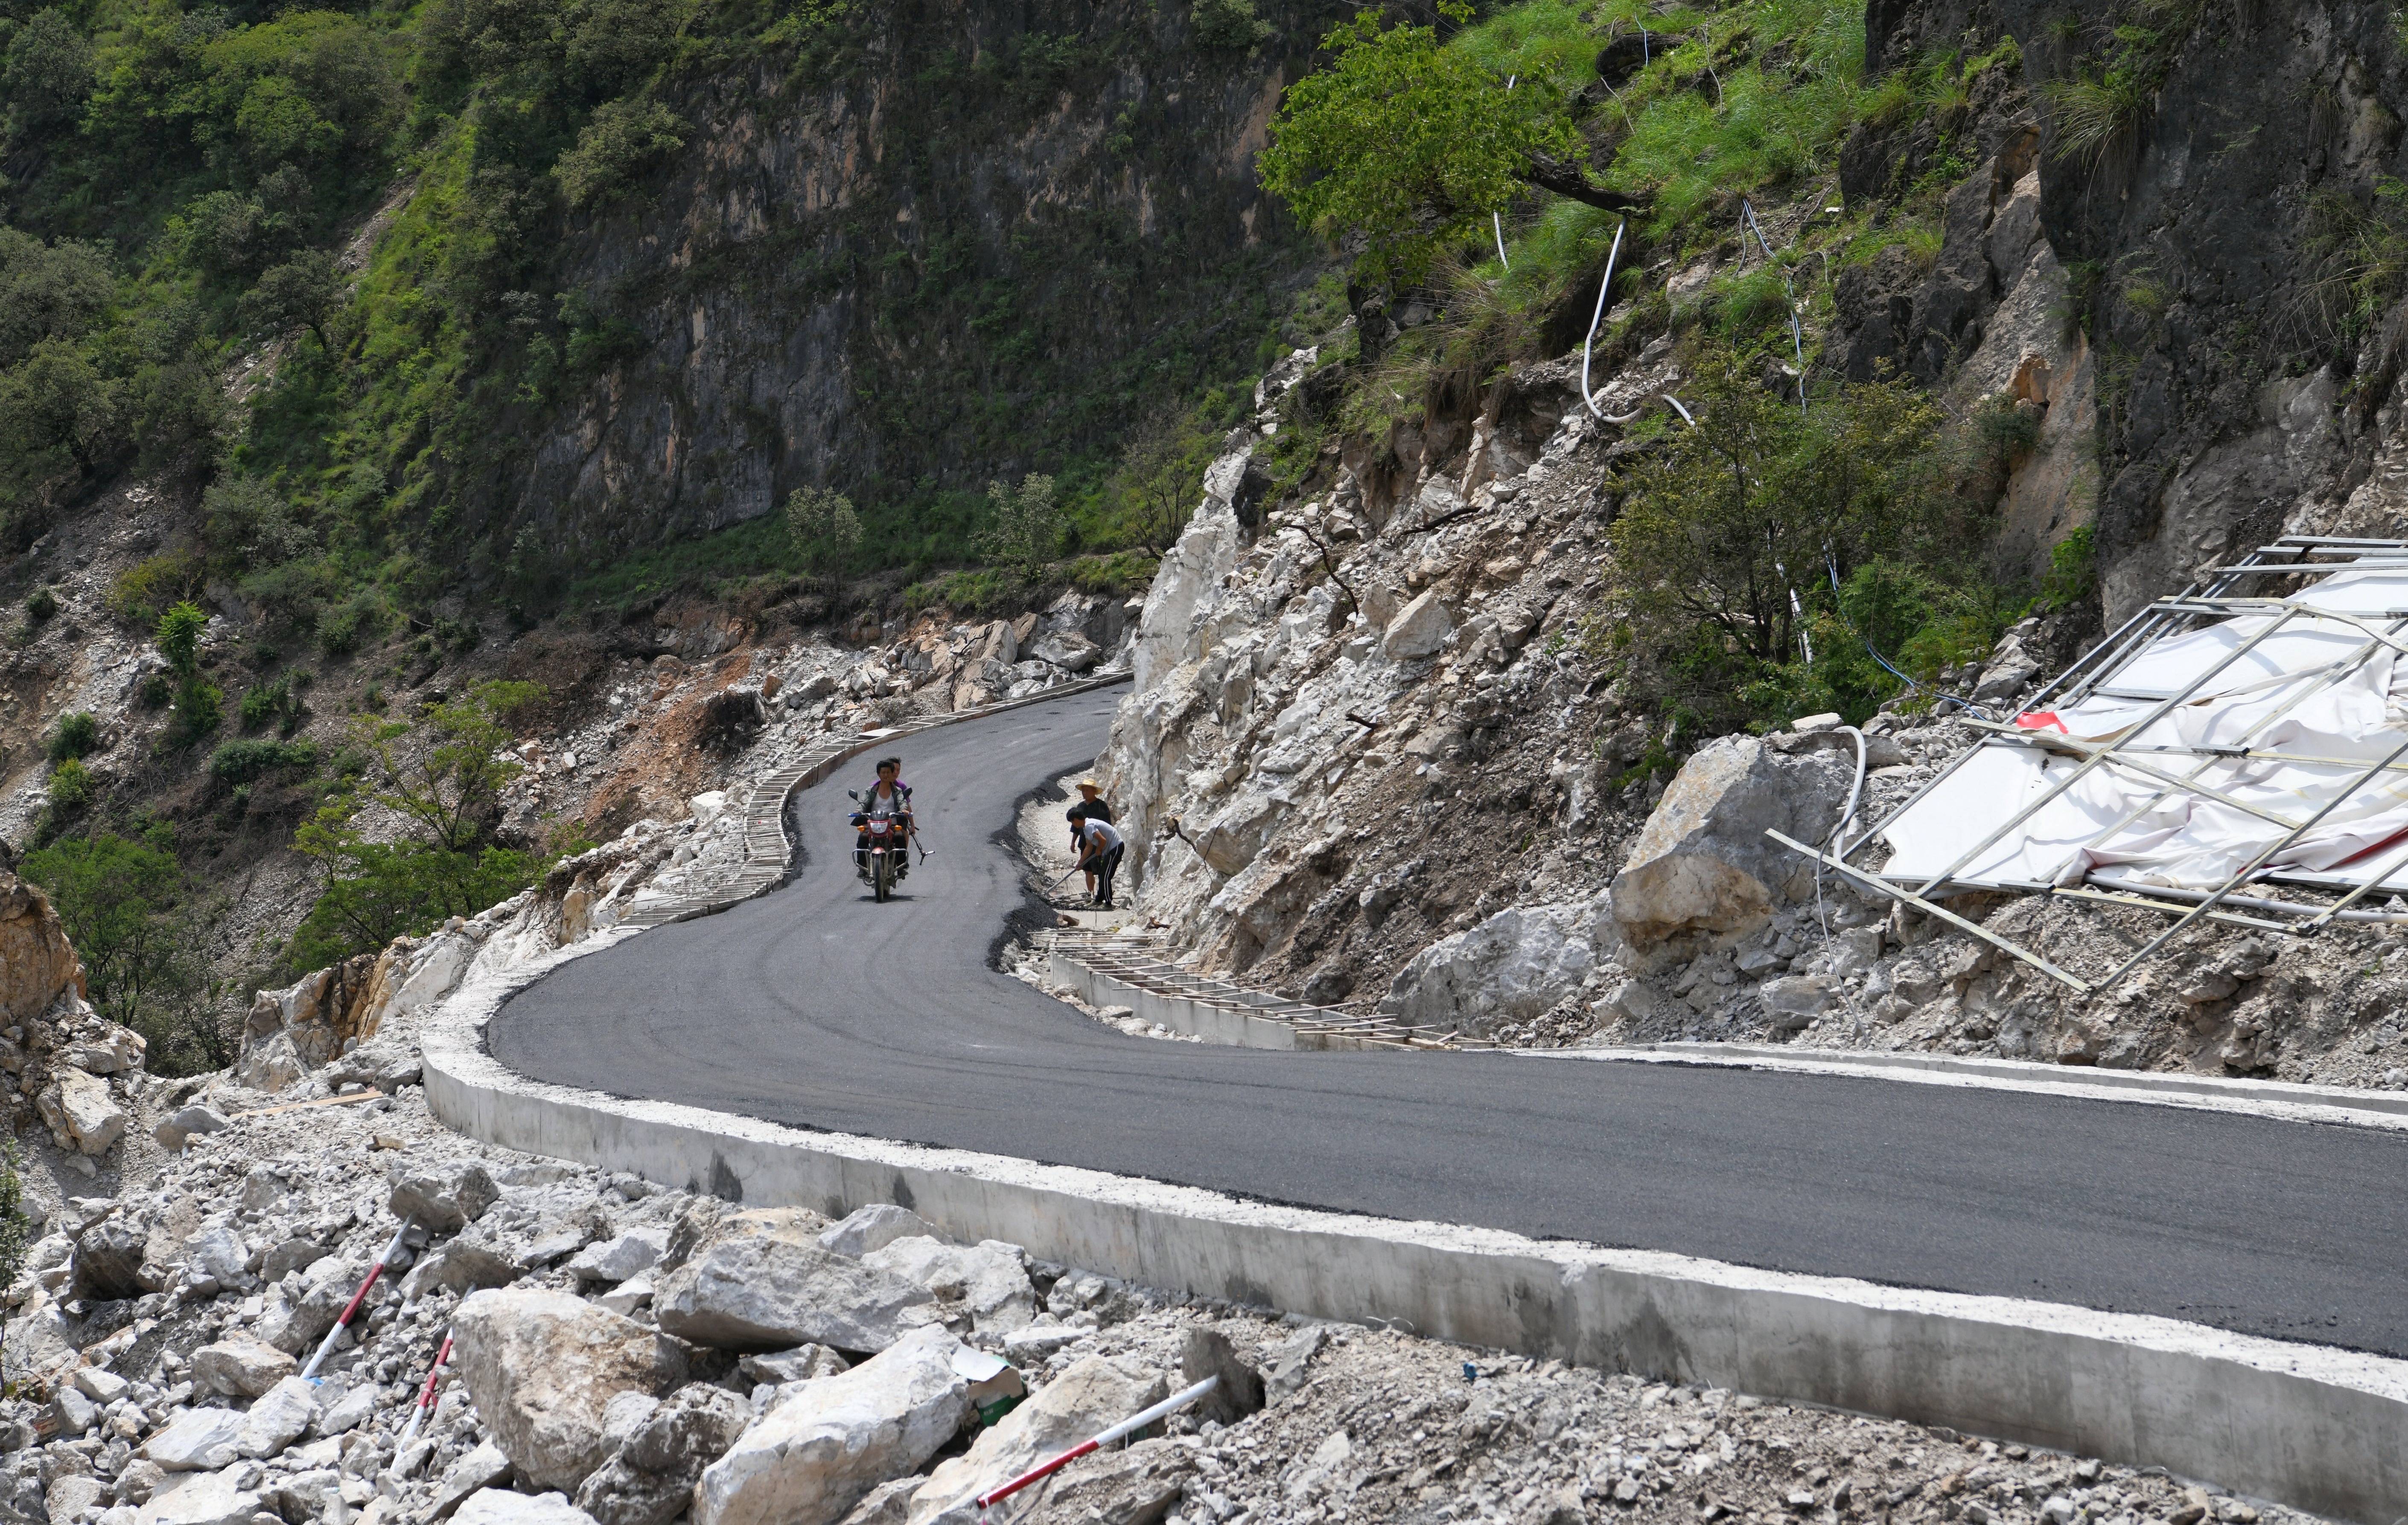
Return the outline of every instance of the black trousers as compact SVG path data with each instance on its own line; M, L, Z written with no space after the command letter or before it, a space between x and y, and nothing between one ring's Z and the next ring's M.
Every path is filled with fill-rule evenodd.
M1113 878L1125 852L1125 844L1113 846L1099 857L1090 862L1086 866L1096 877L1096 899L1109 903L1113 897Z

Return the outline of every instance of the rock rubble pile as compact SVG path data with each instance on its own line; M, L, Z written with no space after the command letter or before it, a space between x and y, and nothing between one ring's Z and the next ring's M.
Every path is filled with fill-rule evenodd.
M44 1525L361 1525L443 1519L556 1525L968 1525L975 1495L1205 1375L1223 1378L1218 1392L1152 1436L1082 1461L996 1512L998 1519L1245 1525L1273 1521L1955 1520L2037 1525L2253 1525L2258 1509L2164 1477L1908 1425L1850 1418L1156 1292L1034 1260L1010 1244L959 1244L901 1207L875 1204L837 1222L803 1208L748 1208L704 1193L477 1146L429 1119L419 1087L391 1096L236 1119L197 1133L139 1192L68 1204L7 1296L12 1398L0 1404L0 1513ZM419 1225L312 1381L299 1375L406 1214ZM431 1417L407 1436L412 1407L447 1331L452 1361Z

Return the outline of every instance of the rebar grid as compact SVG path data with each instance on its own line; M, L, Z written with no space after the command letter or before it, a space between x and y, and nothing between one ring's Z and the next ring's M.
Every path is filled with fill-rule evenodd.
M2141 609L2033 696L2022 714L2096 696L2149 706L2113 740L2094 741L1994 722L1968 721L1981 735L1864 834L1828 853L1769 832L1775 839L1914 910L1948 921L2079 991L2112 987L2201 919L2305 937L2337 922L2408 925L2408 913L2359 907L2369 896L2408 893L2408 843L2386 838L2358 855L2389 854L2367 883L2333 882L2331 876L2271 867L2269 862L2370 785L2408 769L2408 741L2378 759L2301 754L2259 743L2260 734L2308 700L2353 676L2384 648L2408 654L2408 609L2334 611L2237 588L2246 579L2293 576L2307 583L2344 571L2408 571L2408 541L2286 535L2232 564L2212 567L2201 585ZM2212 891L2146 885L2100 869L2085 872L2080 884L1958 876L2083 778L2101 767L2150 781L2157 791L2068 856L2059 875L2171 796L2182 793L2266 820L2285 831ZM1985 748L2037 748L2081 761L1937 875L1890 876L1849 862ZM2233 743L2190 746L2134 742L2275 634L2303 620L2349 626L2361 641L2346 657L2268 683L2295 690ZM1970 891L2037 893L2076 905L2145 911L2169 917L2172 922L2111 972L2087 979L1936 903ZM2344 787L2302 820L2233 797L2202 779L2216 763L2258 762L2350 770ZM2174 692L2117 691L2115 680L2160 642L2231 619L2255 616L2265 622ZM2239 891L2277 883L2291 892L2280 898Z

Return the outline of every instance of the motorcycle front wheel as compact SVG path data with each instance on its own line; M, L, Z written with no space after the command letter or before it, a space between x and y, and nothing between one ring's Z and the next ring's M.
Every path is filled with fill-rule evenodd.
M889 854L876 852L873 856L873 885L875 902L882 904L889 899L892 889L892 872Z

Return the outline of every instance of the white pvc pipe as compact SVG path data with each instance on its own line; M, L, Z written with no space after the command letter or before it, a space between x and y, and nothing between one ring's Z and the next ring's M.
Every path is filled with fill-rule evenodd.
M1598 408L1589 384L1594 336L1606 306L1627 224L1627 217L1619 221L1609 257L1609 262L1584 344L1582 387L1584 402L1592 415L1605 421L1628 421L1611 420Z
M1510 264L1502 236L1500 213L1492 210L1492 221L1500 265L1510 272ZM1512 93L1518 76L1509 76L1508 93Z

